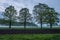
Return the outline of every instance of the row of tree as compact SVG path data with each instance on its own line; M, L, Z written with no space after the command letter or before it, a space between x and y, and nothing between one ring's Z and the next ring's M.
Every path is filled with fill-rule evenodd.
M50 24L50 27L51 29L53 24L57 24L59 21L58 15L59 15L54 9L49 7L48 5L39 3L39 4L34 6L32 15L35 15L33 16L35 21L39 23L40 23L42 29L42 25L45 24ZM26 22L28 22L32 21L32 17L30 13L29 14L29 9L27 8L22 8L19 12L19 16L17 18L16 14L17 16L17 12L14 7L15 6L10 5L10 6L6 8L3 14L4 14L5 19L8 19L9 21L9 28L11 28L11 22L12 20L16 21L14 20L19 19L19 21L24 23L24 28L26 28Z

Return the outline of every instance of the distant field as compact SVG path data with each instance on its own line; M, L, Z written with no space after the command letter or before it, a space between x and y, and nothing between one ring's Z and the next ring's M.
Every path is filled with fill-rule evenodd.
M11 26L11 28L19 28L17 29L21 28L24 28L24 26ZM38 27L34 26L26 26L26 28L41 28L37 26ZM5 29L3 28L9 28L9 26L0 26L0 30L1 28ZM53 26L53 28L60 28L60 26ZM47 26L43 27L44 28L51 28L49 26L45 27Z
M11 28L24 28L24 26L11 26ZM38 28L40 27L32 26L26 26L26 28ZM0 28L9 28L9 26L0 26Z
M60 40L60 34L7 34L1 35L0 33L0 40Z

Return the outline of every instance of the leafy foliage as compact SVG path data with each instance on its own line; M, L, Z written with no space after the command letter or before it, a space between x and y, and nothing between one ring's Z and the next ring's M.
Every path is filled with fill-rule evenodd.
M26 24L27 22L31 22L31 18L32 20L31 15L29 12L29 9L25 8L22 8L19 13L19 16L20 22L24 22L24 28L26 28Z
M34 6L33 13L36 20L37 21L39 21L37 22L41 24L41 29L42 27L42 25L45 18L46 12L46 8L47 8L49 7L45 4L43 4L39 3L39 4Z
M55 11L53 8L48 8L47 11L45 19L46 22L50 24L51 29L52 27L53 24L57 24L59 22L58 13L56 12Z
M12 6L7 7L5 10L4 15L6 19L10 20L9 23L9 28L11 28L11 22L15 17L16 13L17 14L15 9L14 6L10 5Z

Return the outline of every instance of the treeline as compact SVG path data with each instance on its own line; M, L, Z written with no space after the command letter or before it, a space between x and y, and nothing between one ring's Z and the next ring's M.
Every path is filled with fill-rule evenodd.
M34 21L40 24L42 29L42 25L45 24L50 24L50 28L52 28L53 24L57 24L59 21L59 17L58 19L59 14L53 9L55 8L50 8L49 6L45 4L40 3L36 5L35 5L33 9L32 13L33 14L29 13L29 9L27 8L22 8L19 12L19 16L16 15L18 14L15 8L13 7L15 6L9 5L11 6L7 7L3 13L4 19L8 19L9 21L9 28L11 28L12 21L16 21L18 18L19 21L24 23L24 28L26 28L26 22L30 22ZM33 15L33 16L32 17L32 15ZM34 19L33 20L33 18L34 18Z

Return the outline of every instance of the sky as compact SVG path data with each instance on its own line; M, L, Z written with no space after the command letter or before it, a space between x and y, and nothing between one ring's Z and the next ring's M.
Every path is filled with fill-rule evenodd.
M59 5L60 1L60 0L0 0L0 11L3 12L7 6L8 8L9 5L13 5L16 9L18 11L22 8L27 7L31 12L35 4L36 5L39 3L47 4L49 6L53 8L56 8L54 9L58 12L60 12L60 3Z
M60 0L0 0L0 15L1 17L1 12L4 12L5 8L9 6L10 5L14 6L18 13L20 9L24 8L28 8L30 12L31 14L34 6L34 5L38 5L38 3L41 3L46 4L50 7L55 9L56 11L56 12L60 13L60 3L59 5L60 1Z

